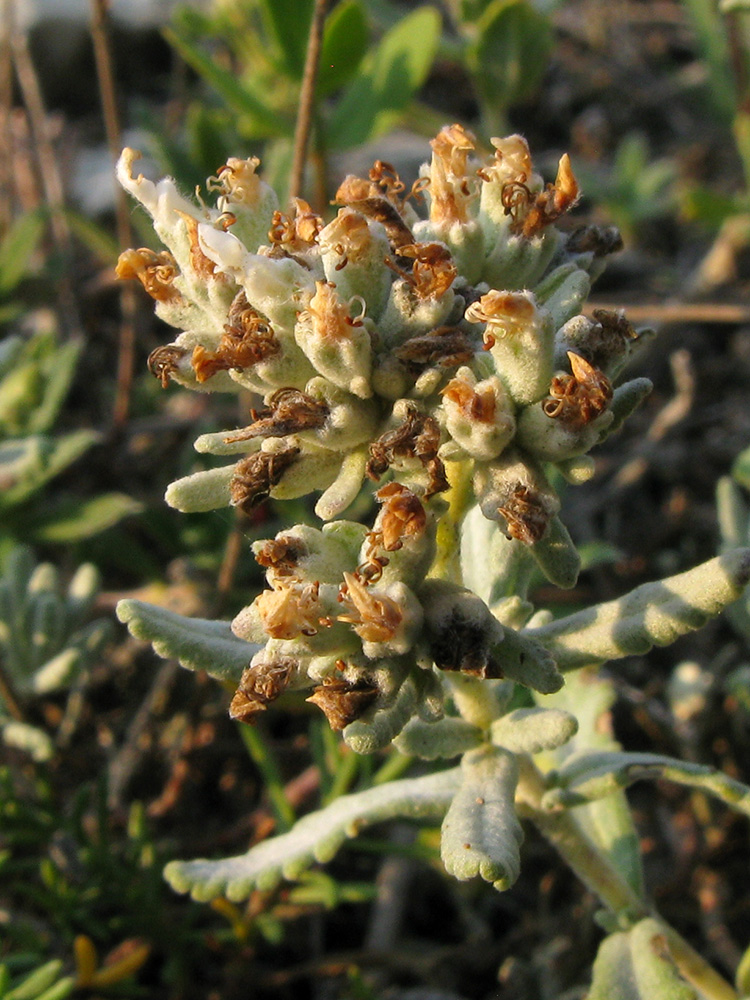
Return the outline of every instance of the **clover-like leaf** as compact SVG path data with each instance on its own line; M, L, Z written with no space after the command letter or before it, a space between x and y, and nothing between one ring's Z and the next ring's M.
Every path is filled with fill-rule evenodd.
M347 838L355 836L365 826L397 817L413 819L437 819L444 815L460 783L460 768L455 768L426 776L395 781L339 798L323 809L304 816L289 832L259 843L244 855L218 861L203 860L171 862L165 869L165 877L177 891L190 893L195 899L203 901L222 895L234 901L246 899L255 888L269 889L283 878L295 879L316 861L323 863L331 859Z

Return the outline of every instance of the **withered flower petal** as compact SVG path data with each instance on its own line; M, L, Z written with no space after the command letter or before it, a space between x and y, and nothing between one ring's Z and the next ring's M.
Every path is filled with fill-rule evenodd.
M244 723L252 723L257 712L266 710L268 704L280 696L289 684L297 665L296 661L289 657L281 657L269 662L261 662L249 666L243 671L238 688L231 701L229 711L230 717Z
M309 429L317 429L323 426L330 412L329 407L324 403L316 401L300 390L290 387L278 389L268 400L268 408L260 412L252 424L226 437L224 442L231 443L258 437L279 437Z
M322 685L317 686L307 700L321 709L324 713L332 730L337 731L343 730L346 726L360 718L375 700L379 693L377 687L362 681L353 684L342 679L326 678Z
M506 519L508 535L526 544L533 544L541 540L545 533L552 515L548 502L544 496L525 484L519 483L510 489L507 500L498 507L498 511Z
M557 420L569 430L579 430L586 426L602 414L611 401L613 393L611 382L605 374L594 367L581 356L568 350L567 354L573 374L558 375L554 377L550 385L550 394L542 403L543 412L549 417Z
M261 451L247 457L236 464L234 475L230 483L230 503L246 513L269 496L271 491L280 481L284 472L291 466L301 449L295 446L281 451L270 453Z
M163 388L168 388L171 375L179 369L179 363L188 353L185 348L173 344L161 346L152 351L148 358L147 364L149 372L160 380Z

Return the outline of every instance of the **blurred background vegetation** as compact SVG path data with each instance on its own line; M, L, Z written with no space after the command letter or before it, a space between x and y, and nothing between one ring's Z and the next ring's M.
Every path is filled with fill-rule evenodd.
M0 1000L76 997L182 998L415 996L533 998L582 998L596 942L579 916L595 906L540 842L531 841L522 879L510 895L441 879L435 831L395 829L355 840L331 867L237 907L221 899L208 907L174 896L160 876L169 858L240 851L311 807L405 767L399 756L357 759L299 705L239 733L226 715L227 693L205 679L184 676L114 625L112 610L120 596L140 596L185 614L229 616L250 601L261 580L248 543L278 530L281 513L272 501L241 522L222 512L190 517L168 509L162 499L166 484L209 460L191 450L195 436L243 419L224 398L163 389L145 370L149 352L170 338L139 289L118 287L113 270L121 248L154 243L147 220L114 189L112 163L122 144L142 149L149 176L169 173L190 193L232 156L260 156L263 176L287 199L312 0L206 0L202 3L4 0L0 68ZM427 140L446 122L461 121L486 148L492 135L523 132L546 178L567 149L585 192L574 221L613 222L627 243L598 284L591 306L626 307L631 321L660 328L652 353L638 363L657 385L644 410L598 456L598 476L569 495L568 523L589 554L589 568L572 594L539 594L547 603L607 599L652 576L680 570L747 536L750 350L750 5L740 0L441 0L330 0L303 193L325 215L339 179L384 158L410 183L428 152ZM632 745L710 762L750 781L750 630L745 607L731 619L646 660L632 658L618 668L614 723ZM730 972L747 945L746 825L702 801L703 831L696 827L685 794L672 791L662 812L636 792L652 889L665 916ZM308 507L286 503L283 517L311 521Z

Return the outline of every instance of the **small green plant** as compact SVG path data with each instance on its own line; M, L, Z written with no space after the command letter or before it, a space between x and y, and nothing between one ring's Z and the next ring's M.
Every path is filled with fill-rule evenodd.
M0 344L0 566L7 553L18 541L69 542L89 537L117 522L126 515L141 510L137 502L121 493L110 493L86 500L58 495L53 499L42 495L49 482L69 467L102 438L100 433L88 428L60 434L51 434L74 378L81 345L77 343L58 344L55 330L42 327L33 336L9 335Z
M37 760L50 759L54 745L45 731L26 722L26 711L32 699L76 686L111 635L111 623L106 619L88 621L99 586L98 572L92 564L81 565L63 592L57 571L51 563L36 564L30 549L19 547L8 553L0 583L0 741L26 750Z
M191 619L131 599L119 603L118 614L136 636L151 641L159 654L207 672L235 689L229 714L244 724L301 690L356 755L397 750L408 771L329 800L271 838L228 860L171 861L165 873L172 886L203 901L225 896L233 903L302 875L368 825L399 817L441 822L440 848L444 869L459 880L480 879L507 891L519 875L524 822L533 822L604 905L606 935L594 968L591 998L734 998L735 993L654 910L647 897L635 827L623 790L639 779L665 779L705 791L749 816L750 789L708 766L621 748L602 725L614 693L597 670L603 663L673 642L739 598L750 576L750 549L737 546L703 565L558 619L532 605L529 582L535 570L563 589L577 583L580 557L565 525L554 481L583 482L594 473L589 450L618 428L651 388L646 378L618 380L626 361L644 339L620 313L581 314L592 280L620 239L612 229L556 227L580 193L568 156L562 157L555 181L544 184L520 135L492 140L494 155L481 157L472 134L455 124L439 132L416 186L408 192L392 168L378 161L366 178L346 177L336 195L339 213L327 224L298 199L291 214L279 212L273 191L256 175L256 160L229 159L210 184L218 193L216 208L186 201L169 178L154 183L133 170L137 154L126 149L117 170L122 184L149 211L166 251L128 250L120 258L119 275L139 278L155 300L158 315L182 332L150 357L150 369L164 383L229 393L250 388L265 400L248 425L198 437L197 451L226 457L228 464L179 479L167 491L167 501L184 512L232 506L247 514L269 497L282 501L320 492L314 511L323 525L296 524L252 546L270 585L231 622ZM368 525L341 519L356 499L376 485L377 512ZM424 216L413 207L420 193L427 202Z

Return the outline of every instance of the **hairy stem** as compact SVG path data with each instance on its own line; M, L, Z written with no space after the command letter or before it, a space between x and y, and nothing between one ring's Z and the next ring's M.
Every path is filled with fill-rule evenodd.
M518 757L521 768L517 794L518 813L531 819L540 831L550 842L582 881L614 914L626 917L629 924L650 915L658 920L668 943L671 955L681 975L697 989L706 1000L738 1000L738 994L682 937L678 932L652 911L644 899L640 898L583 830L571 812L551 813L541 808L541 799L547 787L543 775L529 758Z

